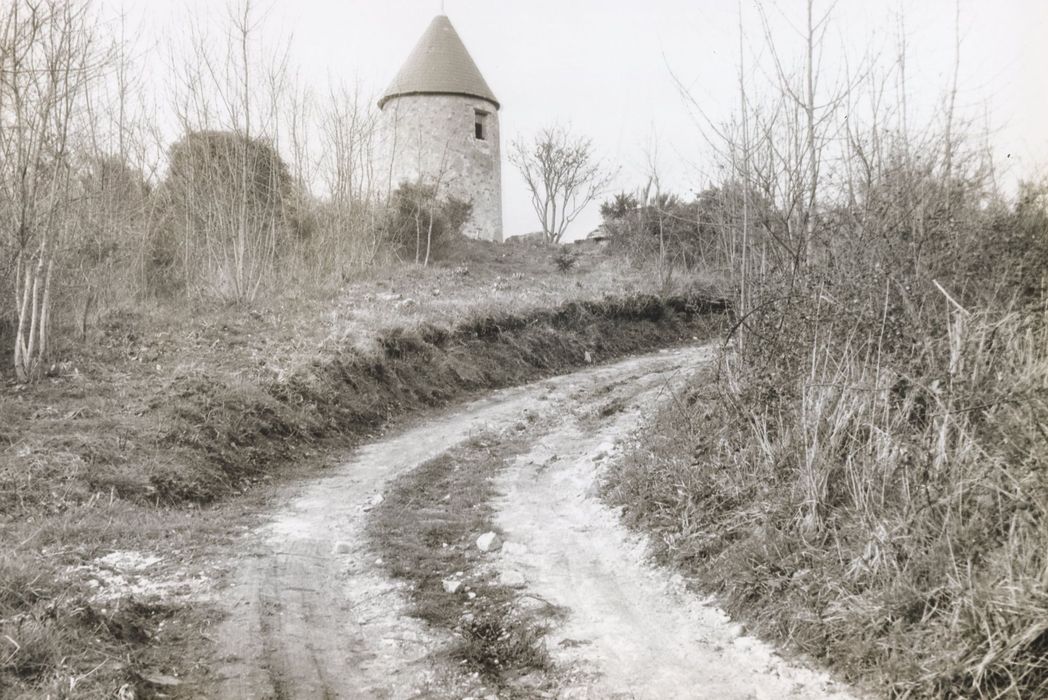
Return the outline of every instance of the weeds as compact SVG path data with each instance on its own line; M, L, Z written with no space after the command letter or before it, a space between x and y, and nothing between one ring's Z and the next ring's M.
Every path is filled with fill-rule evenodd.
M462 640L453 653L454 657L462 659L473 668L478 669L485 677L498 679L504 674L531 670L548 671L552 664L543 642L545 629L515 618L511 615L485 613L481 617L469 620L462 629Z
M1048 422L1048 326L1043 310L964 313L953 309L940 337L930 336L918 347L936 362L916 370L913 361L876 359L877 334L869 341L826 327L813 345L795 382L786 381L782 364L757 365L744 354L725 354L716 375L691 391L686 410L668 409L651 435L654 453L638 453L612 476L607 488L612 501L624 505L631 523L657 531L661 556L696 572L705 585L723 593L731 613L751 618L761 631L827 660L852 680L866 682L893 696L1039 697L1048 692L1048 612L1046 514L1048 491L1045 426Z
M569 272L576 267L578 260L578 256L572 251L568 249L562 249L554 256L553 261L558 272L565 273Z

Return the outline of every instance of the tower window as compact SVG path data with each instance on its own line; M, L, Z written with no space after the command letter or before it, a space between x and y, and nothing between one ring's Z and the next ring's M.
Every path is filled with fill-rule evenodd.
M478 140L486 140L487 136L487 121L488 113L481 110L475 110L475 138Z

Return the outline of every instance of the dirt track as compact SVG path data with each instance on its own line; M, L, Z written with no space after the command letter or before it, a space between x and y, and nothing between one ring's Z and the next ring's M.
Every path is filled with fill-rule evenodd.
M528 411L545 416L530 448L503 477L498 519L509 543L496 565L526 579L526 593L567 609L565 621L551 633L550 646L562 671L561 698L780 698L845 697L821 674L787 664L763 644L740 634L716 608L686 592L675 578L645 563L643 542L629 535L596 497L596 478L617 444L657 402L670 398L674 385L710 357L706 348L690 348L649 355L496 393L358 450L334 474L297 487L269 523L245 540L232 587L222 595L230 616L220 629L218 683L206 694L224 698L382 698L447 697L428 656L447 640L404 613L404 593L384 576L362 537L370 503L391 479L477 434L516 425Z

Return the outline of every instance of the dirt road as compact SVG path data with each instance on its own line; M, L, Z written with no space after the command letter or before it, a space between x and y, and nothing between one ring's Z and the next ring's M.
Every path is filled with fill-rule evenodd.
M476 435L519 424L523 416L537 413L545 418L528 437L532 445L501 478L498 518L508 543L494 565L525 583L525 593L566 609L566 616L548 639L564 680L558 696L568 698L798 698L847 697L822 674L786 663L764 644L744 636L713 605L685 591L679 580L645 562L643 542L627 533L596 495L596 480L618 444L658 402L671 399L673 388L710 358L708 348L688 348L644 356L492 394L356 451L334 473L288 491L286 503L265 526L245 539L232 587L221 595L229 614L218 636L221 662L216 685L205 694L225 698L383 698L450 697L428 657L448 639L405 614L405 592L386 578L363 536L369 511L391 479Z

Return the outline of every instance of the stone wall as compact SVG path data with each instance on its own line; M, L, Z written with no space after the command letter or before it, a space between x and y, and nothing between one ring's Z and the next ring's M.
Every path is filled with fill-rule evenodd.
M502 242L501 162L498 112L495 105L483 99L456 95L426 95L395 96L382 108L381 152L379 177L394 189L403 181L416 182L421 171L425 182L431 184L440 176L440 192L473 202L472 217L465 225L464 234L473 238ZM487 111L484 140L475 137L475 110Z

